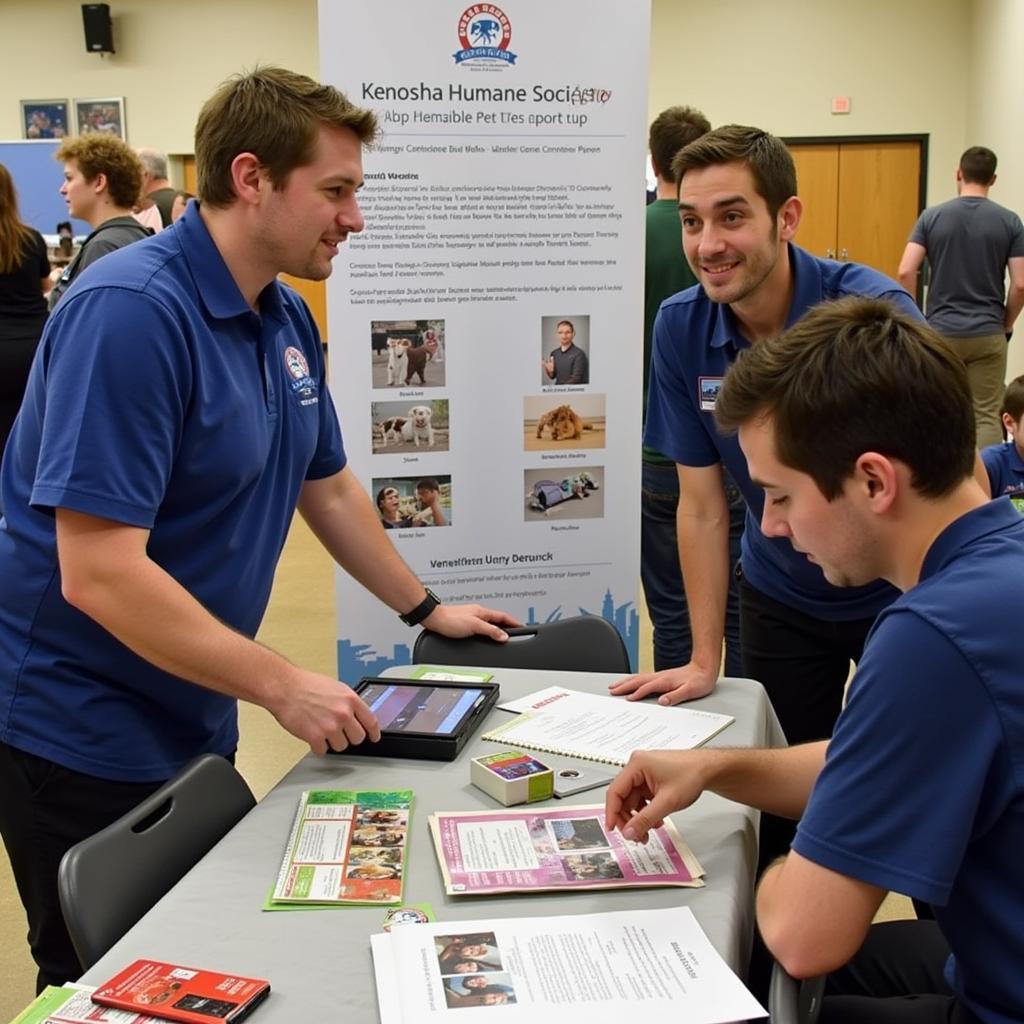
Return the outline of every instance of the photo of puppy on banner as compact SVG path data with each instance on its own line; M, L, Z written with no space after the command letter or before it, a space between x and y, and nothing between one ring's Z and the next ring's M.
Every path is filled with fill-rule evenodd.
M425 320L372 321L370 325L371 355L371 376L373 388L441 387L445 385L445 321L439 319Z

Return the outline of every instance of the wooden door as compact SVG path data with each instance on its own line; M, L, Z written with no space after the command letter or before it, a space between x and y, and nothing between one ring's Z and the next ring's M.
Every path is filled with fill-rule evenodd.
M827 145L789 145L796 166L798 190L804 209L795 239L797 244L819 257L836 259L837 247L839 185L839 144Z
M912 228L923 206L924 139L916 137L910 139L793 141L788 144L797 168L798 188L804 207L796 242L817 256L863 263L895 278L899 260Z
M326 304L326 287L324 281L312 281L293 277L286 274L280 274L279 278L299 293L307 304L317 326L324 344L328 342L328 322ZM184 156L183 163L185 190L194 194L198 193L194 156Z
M838 229L837 233L838 257L873 266L895 279L901 256L920 211L920 146L911 142L844 144L840 149Z

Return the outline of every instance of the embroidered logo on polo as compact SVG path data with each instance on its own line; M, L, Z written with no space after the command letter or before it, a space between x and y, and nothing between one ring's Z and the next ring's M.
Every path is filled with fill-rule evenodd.
M698 377L698 384L699 404L701 411L713 412L723 383L723 377L702 377Z
M289 386L292 393L299 401L300 405L312 405L318 402L318 384L310 375L308 362L303 352L294 346L288 346L283 353L284 364L289 378Z

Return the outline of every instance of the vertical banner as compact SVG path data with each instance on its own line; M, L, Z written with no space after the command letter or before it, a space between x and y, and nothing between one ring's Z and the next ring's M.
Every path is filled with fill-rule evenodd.
M419 578L448 603L476 602L504 609L530 625L582 613L601 615L616 624L636 665L638 624L644 169L650 4L597 0L502 0L502 5L420 0L320 0L321 78L378 114L384 134L365 160L364 233L349 238L328 285L331 383L352 467L367 488L397 549ZM414 633L344 573L337 574L339 677L348 683L410 660Z

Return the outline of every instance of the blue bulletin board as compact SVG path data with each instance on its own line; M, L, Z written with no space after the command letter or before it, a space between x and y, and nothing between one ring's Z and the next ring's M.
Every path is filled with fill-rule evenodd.
M58 222L69 220L66 203L59 193L63 180L63 166L53 159L61 144L59 140L32 140L24 141L0 142L0 163L4 164L12 175L18 196L19 211L22 221L45 235L55 235ZM91 229L87 223L77 219L71 221L74 236L87 235Z

